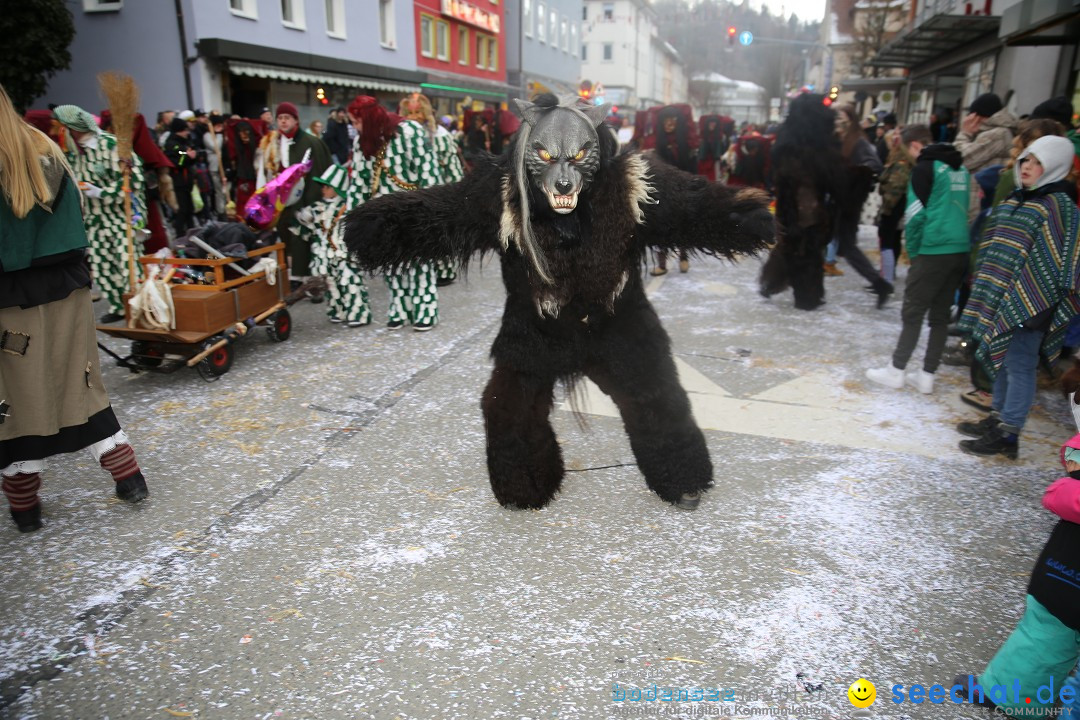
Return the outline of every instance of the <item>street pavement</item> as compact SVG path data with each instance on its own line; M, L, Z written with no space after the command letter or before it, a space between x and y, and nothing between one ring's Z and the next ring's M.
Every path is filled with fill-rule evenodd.
M562 492L542 511L507 511L495 503L488 484L479 401L504 300L498 264L490 259L440 294L440 324L430 333L385 329L386 289L380 279L370 283L377 323L357 330L327 323L323 305L297 304L292 339L275 345L261 331L239 343L233 369L213 384L188 369L172 375L131 374L106 362L105 379L118 415L132 440L153 494L137 507L113 499L110 478L84 452L51 460L43 488L46 528L32 535L0 530L0 718L360 718L397 719L692 717L855 717L846 688L861 677L877 685L877 701L861 717L985 718L969 708L891 703L892 685L949 683L956 673L981 670L1021 616L1028 573L1054 522L1039 502L1043 488L1061 474L1056 448L1074 432L1066 403L1048 384L1041 390L1017 461L972 458L958 452L954 423L977 415L959 401L967 370L943 366L932 396L868 386L862 371L886 363L899 330L900 294L880 312L854 272L827 280L828 304L812 314L793 310L790 293L766 301L755 292L760 261L693 260L689 273L647 279L650 296L673 341L679 371L712 452L716 485L694 513L677 510L646 490L613 405L591 385L581 386L575 403L562 396L553 417L568 469ZM863 246L873 245L873 228L864 228Z

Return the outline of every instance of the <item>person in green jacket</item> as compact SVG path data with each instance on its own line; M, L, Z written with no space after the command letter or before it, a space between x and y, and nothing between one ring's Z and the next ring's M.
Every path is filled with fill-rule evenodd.
M947 340L951 306L956 291L967 268L970 244L968 226L971 177L964 167L962 154L950 144L931 144L932 136L927 126L911 126L902 131L901 142L916 162L911 175L905 216L907 248L911 264L906 283L902 311L902 328L889 366L866 370L866 377L873 382L895 389L901 389L905 382L905 370L918 341L924 319L929 315L930 334L921 370L906 375L906 380L922 393L933 392L934 378Z
M125 502L138 503L150 494L131 444L116 418L102 379L90 293L90 271L85 253L91 244L82 214L82 199L73 171L59 147L17 115L6 92L0 85L0 330L0 483L14 523L21 532L32 532L43 527L40 489L48 458L88 448L96 461L112 476L115 495Z

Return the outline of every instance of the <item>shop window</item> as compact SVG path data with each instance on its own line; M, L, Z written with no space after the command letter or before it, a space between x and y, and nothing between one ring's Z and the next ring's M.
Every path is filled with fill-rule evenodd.
M434 19L430 16L422 14L420 20L421 55L429 58L434 57Z
M396 47L396 33L394 15L394 0L379 0L380 43L385 47L392 48Z
M449 61L450 44L449 35L449 23L437 19L435 24L436 36L435 41L436 57L441 60Z
M459 27L458 30L459 37L458 44L459 64L464 65L469 65L470 44L468 27Z
M84 12L99 12L118 11L122 8L123 0L83 0Z
M487 37L478 32L476 35L476 67L480 69L485 69L487 65Z
M235 15L251 19L257 19L256 0L229 0L229 4L230 12Z
M282 23L287 27L298 29L304 29L305 25L304 12L304 5L302 0L280 0L282 17Z
M332 37L343 39L346 37L345 28L345 15L344 0L325 0L325 5L327 32Z

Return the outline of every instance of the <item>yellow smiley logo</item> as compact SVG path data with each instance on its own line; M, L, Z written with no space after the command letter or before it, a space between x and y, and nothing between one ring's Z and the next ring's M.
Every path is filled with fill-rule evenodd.
M864 708L868 707L874 703L876 699L876 688L872 683L862 678L861 678L848 687L848 698L852 705L858 708Z

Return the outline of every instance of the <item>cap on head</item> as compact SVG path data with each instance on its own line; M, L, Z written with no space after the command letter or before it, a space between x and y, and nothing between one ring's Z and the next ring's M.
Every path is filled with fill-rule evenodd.
M1044 101L1035 107L1030 117L1033 119L1040 119L1044 118L1054 120L1060 123L1067 128L1072 128L1073 106L1065 96L1060 96Z
M976 98L971 104L969 110L976 115L989 118L1004 108L1004 105L999 96L993 93L986 93Z
M278 104L276 109L275 116L286 115L290 115L299 121L299 116L297 108L293 103L287 102L283 102Z
M315 178L315 182L328 186L334 189L340 197L345 197L349 186L349 178L347 169L343 166L336 164L331 164L319 177Z

